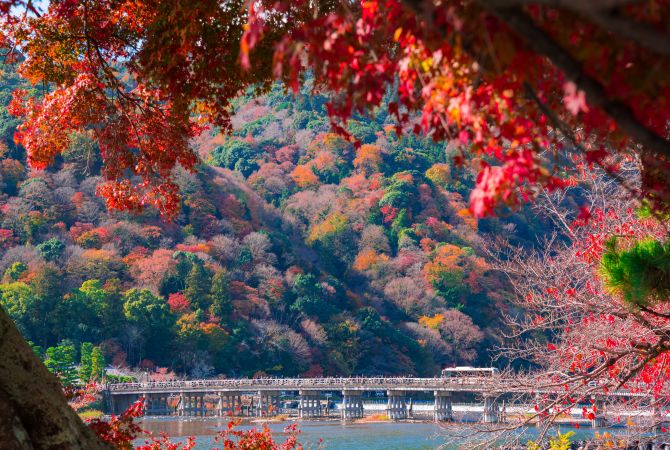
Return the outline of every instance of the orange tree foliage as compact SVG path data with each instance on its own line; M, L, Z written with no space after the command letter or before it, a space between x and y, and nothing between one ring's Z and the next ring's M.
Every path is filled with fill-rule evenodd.
M426 263L423 269L425 278L447 301L452 306L459 307L465 289L464 280L468 282L470 290L475 293L480 291L481 287L478 280L487 268L486 264L479 258L474 257L470 248L457 246L452 244L442 244L434 250L432 260Z
M370 248L366 248L361 251L356 257L351 267L355 270L362 271L367 270L376 266L380 263L384 262L389 261L389 257L384 254L378 254L375 250Z
M477 217L493 213L499 205L514 206L533 197L538 185L553 189L564 187L571 160L542 153L547 147L584 153L590 161L616 173L620 158L637 153L645 166L642 187L627 187L659 208L668 208L670 90L667 74L670 68L670 7L667 0L598 0L594 1L494 0L443 1L375 0L356 2L266 0L257 2L221 2L202 0L181 3L140 0L51 1L41 14L10 15L10 6L23 6L32 11L32 1L7 0L0 3L5 20L6 46L22 54L21 75L44 88L42 96L30 97L26 91L16 91L12 112L25 118L15 138L26 147L33 167L44 167L67 147L74 132L92 130L105 162L103 174L108 181L98 189L111 207L134 210L151 203L169 218L177 212L179 196L171 172L177 164L193 170L197 159L187 142L207 122L230 130L230 100L253 85L262 91L274 79L282 79L297 89L302 72L309 68L314 75L314 89L332 92L332 100L326 106L335 130L347 137L346 122L354 113L370 111L382 105L383 97L390 89L398 100L388 105L389 113L397 118L397 133L412 131L450 142L457 163L470 164L480 173L469 203Z
M354 166L368 172L377 172L382 161L381 150L377 145L366 144L359 147L356 153L356 157L353 161Z
M316 185L320 182L318 178L312 169L311 165L297 165L291 174L291 175L296 184L300 187L307 187Z
M444 321L445 317L443 314L437 314L431 317L429 316L419 316L418 323L428 328L436 330L439 328L440 324Z

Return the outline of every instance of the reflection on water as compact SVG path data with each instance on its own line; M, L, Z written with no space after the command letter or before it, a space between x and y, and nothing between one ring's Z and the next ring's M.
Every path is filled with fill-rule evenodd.
M316 449L321 438L323 441L320 447L331 450L413 450L434 449L444 444L447 439L447 431L438 424L428 422L416 423L399 422L393 423L367 423L345 424L335 421L327 422L299 421L299 441L307 448ZM211 449L215 444L212 436L227 426L227 420L209 419L184 419L167 418L163 419L144 419L143 428L156 434L165 433L176 438L175 441L180 441L179 437L196 436L197 442L195 449L200 450ZM268 424L276 437L280 442L284 427L294 422ZM574 439L583 439L592 436L593 429L569 429L576 433ZM534 427L523 430L527 433L521 441L526 442L535 432ZM456 425L450 432L467 430ZM246 424L239 427L246 429L253 425ZM458 448L455 444L445 448ZM140 439L137 444L143 443Z

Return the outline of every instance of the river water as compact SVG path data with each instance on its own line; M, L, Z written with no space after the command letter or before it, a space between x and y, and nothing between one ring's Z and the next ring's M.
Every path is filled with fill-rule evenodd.
M447 445L444 444L452 439L453 434L472 433L471 429L461 425L451 425L447 428L431 422L412 422L344 423L337 421L298 421L300 431L299 440L306 448L316 449L322 439L321 448L332 450L418 450L442 448L453 449L461 447L455 443ZM213 439L216 432L226 427L228 421L217 419L194 419L157 418L143 420L143 427L155 434L164 433L174 437L174 442L183 440L185 436L195 436L197 440L196 450L208 450L216 446ZM594 430L587 428L564 427L559 430L563 433L570 431L576 432L572 439L586 439L593 436ZM284 428L293 422L288 422L268 424L275 436L275 440L281 442ZM535 435L536 429L530 427L523 429L524 436L519 441L525 443ZM240 429L247 429L253 425L241 425ZM143 440L138 440L135 444L142 444ZM472 445L465 445L466 449Z

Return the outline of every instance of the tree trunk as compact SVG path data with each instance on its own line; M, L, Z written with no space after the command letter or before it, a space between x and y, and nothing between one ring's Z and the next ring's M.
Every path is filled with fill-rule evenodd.
M4 310L0 306L0 448L8 450L70 450L75 449L108 450L112 447L100 441L69 406L58 381L46 368L24 339Z

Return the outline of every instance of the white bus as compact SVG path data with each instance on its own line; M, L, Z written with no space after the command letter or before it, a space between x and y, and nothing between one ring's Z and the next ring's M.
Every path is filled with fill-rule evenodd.
M491 377L499 373L499 370L496 368L477 368L469 366L462 366L456 367L446 368L442 370L442 378L465 377Z

